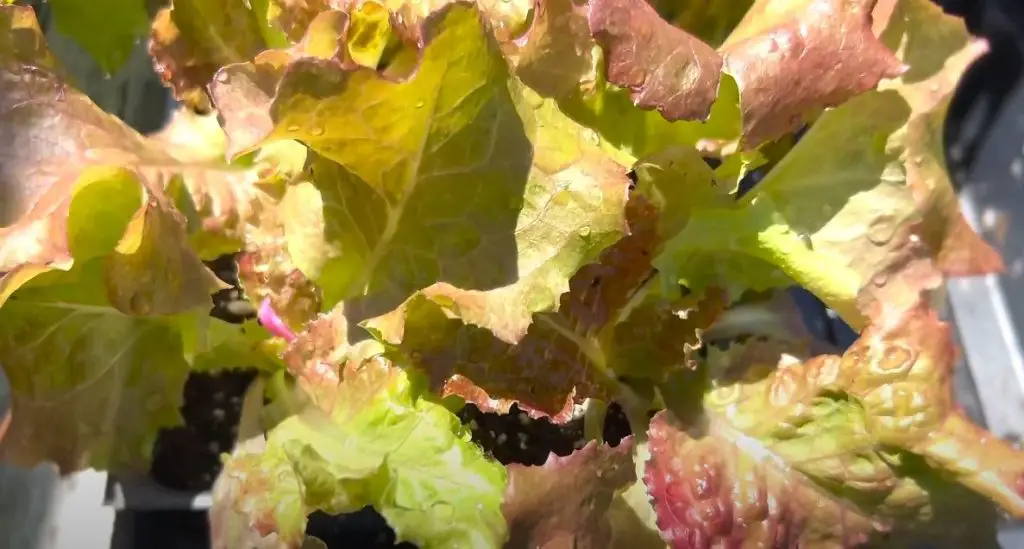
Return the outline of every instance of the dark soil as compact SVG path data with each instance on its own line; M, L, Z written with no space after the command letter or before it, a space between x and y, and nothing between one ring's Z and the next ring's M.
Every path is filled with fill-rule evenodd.
M586 442L583 435L583 418L578 418L563 425L552 424L547 418L533 419L514 405L508 414L483 413L475 405L469 404L459 413L460 419L471 428L473 440L498 461L504 464L517 463L531 465L542 465L551 453L561 456L565 456L582 447ZM609 407L605 423L604 437L611 445L617 445L622 438L629 435L629 427L621 408L613 402Z
M181 411L184 421L182 426L161 431L156 440L150 474L156 482L169 488L188 491L209 490L222 467L220 454L231 451L236 435L244 393L256 375L254 370L243 369L245 365L224 365L239 368L215 373L191 373L185 384ZM210 315L231 323L241 323L251 316L251 307L245 302L237 285L237 275L232 256L225 256L207 264L222 281L233 286L214 295L214 305Z

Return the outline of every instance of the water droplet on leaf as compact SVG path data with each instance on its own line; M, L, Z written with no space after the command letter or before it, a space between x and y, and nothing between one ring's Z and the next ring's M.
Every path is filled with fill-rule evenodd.
M310 127L309 134L316 137L322 136L324 133L324 127L315 126L311 128Z
M813 242L811 237L808 234L800 232L802 233L798 233L798 237L804 245L804 246L810 250L813 250Z
M892 239L896 231L896 221L890 216L880 216L872 221L867 229L867 239L874 244L881 246L889 243Z
M300 129L300 125L299 127L296 123L291 125L287 126L286 131L291 132L291 133L298 132Z
M227 83L230 78L229 74L227 72L223 71L219 71L217 75L216 76L216 81L222 83Z
M552 203L558 206L565 206L570 202L571 198L571 193L565 190L557 191L552 198Z
M141 293L134 293L129 300L129 305L130 309L135 315L144 316L149 314L151 310L151 304Z
M917 357L916 352L911 349L900 344L892 344L884 353L880 361L879 366L882 370L887 372L905 370L913 364Z
M425 102L422 100L416 102L415 107L417 109L421 109L425 106Z
M888 281L888 274L884 272L879 272L870 280L875 286L880 287L885 286Z
M588 226L583 226L578 229L577 234L581 237L585 238L589 236L591 233L591 228Z

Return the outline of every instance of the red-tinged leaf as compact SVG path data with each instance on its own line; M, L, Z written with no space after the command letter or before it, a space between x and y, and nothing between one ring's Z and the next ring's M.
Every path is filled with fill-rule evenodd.
M943 130L949 103L964 72L973 62L988 51L988 44L983 40L971 37L961 19L947 14L934 3L922 0L902 0L893 7L889 22L881 38L911 69L898 80L882 85L881 89L897 89L913 113L904 138L908 160L906 164L907 180L916 204L926 214L916 233L931 251L938 269L948 276L969 276L1002 271L1003 263L998 253L979 237L962 217L946 164ZM917 29L931 29L928 33Z
M714 286L702 295L697 295L674 302L657 297L643 301L632 309L627 317L614 327L611 343L608 347L613 358L610 362L618 375L634 378L641 377L661 382L676 369L694 367L693 354L703 346L702 332L717 323L723 313L728 302L725 292Z
M319 289L294 264L291 257L287 252L283 239L262 241L260 245L249 244L250 250L243 252L238 259L238 273L239 281L250 300L261 303L266 301L276 310L287 326L295 329L311 319L321 310L322 300Z
M652 427L648 486L658 508L662 533L678 547L703 547L716 541L769 540L769 546L790 547L795 539L823 546L847 546L854 541L881 541L903 547L914 542L953 543L954 547L991 546L998 511L987 499L1016 517L1024 514L1024 497L1020 482L1024 469L1024 454L969 422L952 400L950 383L953 355L950 330L924 302L914 308L879 317L843 356L823 355L806 360L787 353L787 345L774 341L734 344L726 351L710 350L707 367L708 380L701 413L678 387L701 387L696 374L677 378L665 394L674 416L665 411ZM768 500L778 502L766 513L758 514L757 505ZM758 516L757 523L738 521L737 516Z
M554 416L555 422L564 415L569 394L577 403L587 398L614 399L615 389L608 379L611 372L662 377L672 368L686 365L685 354L657 368L649 366L634 367L630 348L616 349L614 331L621 326L622 334L642 329L635 323L630 325L627 306L639 290L653 279L650 259L659 235L657 208L640 196L629 202L630 234L603 252L598 261L583 267L569 280L570 291L561 297L558 312L535 314L524 337L508 340L485 328L499 305L492 300L496 296L468 294L449 287L435 286L414 297L393 313L372 320L368 325L377 336L397 346L413 363L427 371L436 387L444 386L454 373L474 381L470 393L461 396L475 402L481 400L478 390L485 392L491 400L520 402L523 406ZM672 325L681 330L674 344L697 346L695 332L714 320L715 298L708 300L706 312ZM456 392L460 385L454 385L449 392ZM653 319L648 314L637 321Z
M267 11L270 22L282 30L291 41L299 42L316 15L329 9L329 2L325 0L268 0L272 7Z
M1001 270L1002 263L996 252L965 225L945 167L942 125L955 83L967 66L985 48L970 38L962 21L945 14L928 0L902 0L891 16L883 40L909 68L907 73L822 114L798 142L736 206L707 206L669 242L654 263L665 278L699 286L713 283L760 289L796 282L814 293L858 330L886 309L913 308L923 295L938 288L945 274L978 274Z
M546 462L541 466L509 465L508 470L508 481L502 510L509 525L510 540L504 546L508 549L594 549L606 547L613 530L607 514L614 496L636 480L633 458L633 440L631 436L614 448L592 441L582 448L565 457L551 454Z
M69 270L76 259L82 261L112 254L104 279L111 303L128 314L169 314L210 302L209 292L221 286L186 245L183 219L164 192L164 184L182 167L160 149L115 118L103 112L84 95L67 86L52 69L52 61L38 27L27 22L32 9L16 6L1 6L0 25L7 25L14 50L0 54L0 87L0 135L9 145L0 154L0 272L0 304L28 281L49 270Z
M761 23L761 33L727 44L718 52L662 19L649 5L618 0L596 0L590 4L589 27L606 53L606 72L609 82L629 90L637 106L658 109L668 120L696 120L706 118L718 93L722 70L736 80L739 87L743 127L742 143L751 148L796 129L807 115L815 114L824 108L838 105L858 94L874 88L882 79L900 76L904 67L871 32L871 10L875 0L814 0L772 15L771 25ZM688 83L685 91L680 93L680 82Z
M221 65L249 60L267 47L260 30L256 16L244 0L229 0L213 3L202 0L174 0L169 8L162 8L152 23L149 46L149 52L153 59L156 72L174 92L176 99L195 109L206 110L210 105L206 88Z
M720 420L710 420L700 434L693 434L692 426L679 424L668 411L661 411L652 421L649 433L650 459L647 463L644 478L657 515L658 528L672 549L710 549L714 547L750 545L780 549L798 547L846 548L862 544L875 532L884 530L885 526L866 517L853 505L834 499L812 481Z
M698 39L664 21L649 4L615 0L597 0L590 3L589 22L590 28L598 44L605 50L606 76L609 82L629 90L634 103L641 108L656 109L669 120L705 120L709 114L712 104L718 95L723 59L715 50ZM685 83L685 91L679 91L680 83Z
M442 397L454 395L476 406L485 413L508 414L514 404L531 418L536 419L549 416L551 422L557 424L564 424L573 419L576 410L574 393L570 394L566 400L563 408L556 413L550 415L521 402L511 399L499 399L491 398L487 393L468 378L461 375L454 375L445 381L440 393Z
M316 245L301 237L304 231L315 231L323 225L322 216L315 207L315 196L309 197L309 185L302 177L308 151L301 143L283 141L261 149L244 165L225 163L226 135L216 122L216 114L197 115L187 108L177 110L168 125L151 138L183 164L178 199L180 207L190 212L195 221L189 243L203 257L209 259L242 251L238 256L239 280L250 301L257 304L269 299L271 306L290 327L297 329L321 311L320 291L301 271L296 263L308 256L323 252ZM288 227L300 235L287 240L284 233Z

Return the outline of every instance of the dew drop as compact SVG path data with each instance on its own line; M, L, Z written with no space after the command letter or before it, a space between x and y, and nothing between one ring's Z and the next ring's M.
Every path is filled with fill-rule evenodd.
M891 371L904 370L916 360L916 353L911 349L899 344L894 344L885 351L879 365L883 371Z
M422 100L415 102L415 108L417 109L421 109L425 106L425 102Z
M552 198L552 204L559 206L566 206L571 200L571 194L565 190L557 191Z
M872 277L871 281L875 286L880 287L885 286L888 282L888 274L883 272L879 272L873 277Z
M323 136L324 132L324 128L319 126L315 126L309 129L309 134L315 137Z
M892 239L896 230L896 224L894 219L890 216L880 216L872 221L867 230L867 239L874 244L881 246L889 243Z
M297 124L293 124L286 127L286 131L290 132L292 133L297 132L300 130L300 126L296 125Z
M433 508L435 515L436 520L441 521L447 521L454 517L454 510L452 506L446 503L437 503Z
M585 238L589 236L591 233L591 228L588 226L583 226L578 229L577 234L581 237Z
M220 83L226 83L229 81L230 77L228 73L222 70L217 73L216 77L216 81Z
M129 304L130 310L135 314L141 316L148 315L151 311L151 304L141 293L135 293L130 297Z
M813 242L809 234L803 233L798 233L798 237L807 249L813 250Z

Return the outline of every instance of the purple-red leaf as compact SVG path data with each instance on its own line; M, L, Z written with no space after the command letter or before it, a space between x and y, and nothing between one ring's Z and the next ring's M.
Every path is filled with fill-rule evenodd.
M503 512L509 524L510 538L505 549L596 549L606 547L612 533L607 513L614 497L636 480L633 458L633 440L632 436L613 447L593 441L565 458L551 454L546 462L541 466L509 465Z

